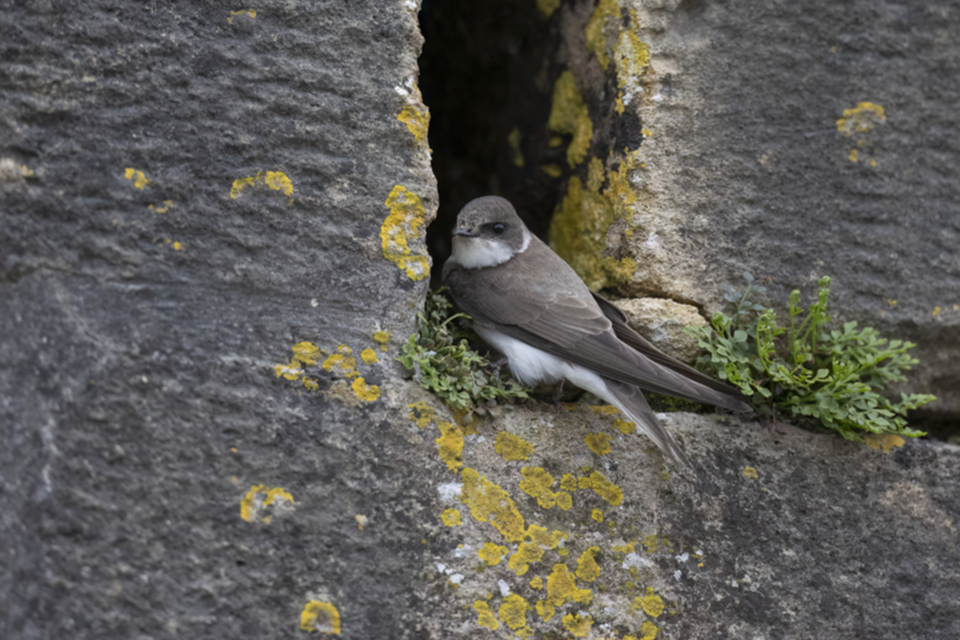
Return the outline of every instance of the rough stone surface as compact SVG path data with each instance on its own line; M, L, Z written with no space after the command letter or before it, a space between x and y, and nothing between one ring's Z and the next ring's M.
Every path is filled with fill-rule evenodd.
M627 316L629 325L663 351L687 363L694 363L700 354L700 348L696 340L683 332L686 326L705 326L707 322L696 308L667 299L648 298L616 300L617 305Z
M300 624L311 600L336 607L342 638L516 637L516 631L536 637L659 638L954 637L960 635L957 541L959 447L913 440L889 453L793 428L773 437L759 424L715 416L672 414L664 418L696 463L696 470L669 469L656 449L603 407L529 402L463 428L393 363L425 292L423 228L438 206L426 146L415 137L422 110L413 83L420 40L412 2L269 2L249 10L208 3L3 3L0 29L0 437L0 637L14 639L311 638ZM589 3L577 3L572 17L591 15Z

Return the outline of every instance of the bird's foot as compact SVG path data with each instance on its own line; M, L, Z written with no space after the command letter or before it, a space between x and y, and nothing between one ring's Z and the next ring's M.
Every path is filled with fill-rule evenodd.
M507 365L509 361L508 358L505 357L493 363L492 362L493 374L493 383L494 385L498 384L501 370L503 366Z

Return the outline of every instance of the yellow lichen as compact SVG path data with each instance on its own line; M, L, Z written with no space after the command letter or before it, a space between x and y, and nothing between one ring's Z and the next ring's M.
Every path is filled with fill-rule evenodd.
M517 576L521 576L528 572L530 563L539 562L542 558L545 550L539 545L533 542L522 542L515 553L508 559L508 568L516 573Z
M374 364L379 362L379 359L376 353L373 349L368 348L361 351L361 357L365 364Z
M493 613L488 604L482 600L478 600L474 602L473 608L478 612L478 625L492 630L497 630L499 627L499 623Z
M525 493L537 499L540 506L546 509L559 505L562 509L567 510L572 507L572 498L565 492L554 492L549 489L555 481L554 477L545 470L538 467L526 467L521 470L523 478L519 486Z
M591 518L596 521L602 523L604 518L602 511L598 509L594 509L591 513Z
M599 575L601 570L595 559L600 550L598 546L592 546L582 553L577 562L576 577L587 582L593 582Z
M451 527L459 526L462 524L460 511L452 507L442 511L441 518L444 525Z
M602 69L606 71L611 60L607 54L606 37L604 33L604 28L609 18L613 18L619 21L622 16L620 8L616 0L599 0L590 20L585 28L586 48L595 55Z
M570 167L574 167L584 160L588 151L593 135L593 125L587 108L577 87L573 74L569 71L564 71L556 81L553 90L552 105L547 125L550 130L559 133L572 135L572 139L567 150L567 160Z
M551 222L550 233L550 246L573 267L592 290L621 285L633 279L637 263L629 257L620 259L604 254L607 250L606 241L611 226L618 221L626 222L623 232L628 233L638 198L628 179L637 166L636 152L628 152L615 170L605 174L604 165L597 157L589 161L586 184L577 175L569 179L567 191Z
M549 18L559 7L561 3L561 0L536 0L537 7L543 16Z
M541 577L537 576L530 580L529 585L533 590L539 590L543 588L543 581Z
M613 425L617 430L626 435L636 432L636 426L634 422L631 422L618 418L614 420Z
M281 507L285 509L292 509L295 505L292 495L281 487L270 488L265 485L253 485L241 501L240 508L241 519L251 523L257 518L268 524L273 520L271 516L261 516L262 512L269 506L274 504L281 506L280 500L290 503Z
M865 444L869 447L876 450L882 449L883 453L889 453L892 448L904 446L905 440L898 436L891 434L875 435L877 434L868 434L865 439Z
M616 415L620 413L620 410L615 407L611 405L588 405L589 410L596 415Z
M422 400L408 405L408 408L411 410L408 416L410 420L415 422L418 428L422 429L428 426L433 419L435 410Z
M569 572L568 567L564 564L555 564L547 580L547 597L535 605L538 613L544 621L548 621L554 614L556 608L568 602L576 602L589 605L592 600L592 591L588 589L580 589L576 587L574 575Z
M319 389L319 385L317 380L312 378L303 378L303 384L305 388L311 391L315 391Z
M561 619L565 628L576 637L584 637L588 635L594 622L591 616L587 614L581 617L579 614L568 614Z
M635 606L654 618L660 617L664 609L664 604L662 598L655 594L653 587L647 587L645 596L635 598Z
M622 489L608 480L599 471L595 471L588 477L583 477L579 478L579 487L582 489L591 489L601 497L613 506L617 506L622 503L623 497Z
M152 180L146 178L144 172L130 168L125 168L125 178L133 181L135 188L142 190L148 185L152 183Z
M511 461L516 461L527 460L534 451L533 445L516 435L501 430L497 435L495 442L495 452L501 456L504 460Z
M507 140L512 152L512 162L516 167L521 168L525 165L525 160L521 148L522 133L518 127L514 127L507 136Z
M758 479L758 473L756 469L752 467L744 467L742 474L747 478L754 479Z
M618 84L619 88L630 88L636 84L649 65L649 51L646 45L640 39L634 29L624 29L620 33L614 55L617 72Z
M375 401L379 398L381 391L378 385L367 385L363 377L357 377L353 382L351 386L354 393L362 402L371 402Z
M657 551L659 543L658 540L658 536L655 534L650 534L644 538L642 544L646 553L651 554Z
M851 150L848 157L850 161L855 162L859 161L858 160L859 153L857 149L852 149L854 150Z
M560 487L566 491L574 491L578 489L578 483L576 477L572 474L565 474L562 478L560 483Z
M390 332L381 330L374 333L374 339L381 347L381 351L387 351L387 346L390 336Z
M655 624L649 621L644 621L641 627L641 636L640 640L655 640L658 633L659 629Z
M156 213L160 214L165 213L174 206L173 200L164 200L161 206L149 205L148 209Z
M418 145L425 147L427 144L427 140L430 117L429 109L426 108L422 111L412 106L404 106L398 116L397 119L405 124Z
M326 372L331 372L335 369L339 369L346 378L356 378L359 374L356 369L356 361L354 357L349 354L349 350L329 355L323 362L322 367ZM342 350L344 345L340 345Z
M257 15L256 11L252 9L232 11L231 10L230 15L227 19L228 23L231 24L233 23L233 17L240 15L247 15L251 19L255 19Z
M438 420L437 424L442 435L435 441L437 445L440 458L445 462L451 471L455 471L463 465L462 458L462 452L464 445L464 434L462 428L457 424Z
M310 600L305 606L301 614L300 626L302 630L310 632L316 631L327 634L334 634L338 635L341 633L340 624L340 615L336 607L331 603L314 600Z
M517 594L512 594L503 599L498 611L499 620L515 631L526 626L526 613L530 608L529 603L521 596Z
M259 171L255 176L238 179L233 182L230 192L230 197L234 199L238 198L247 187L251 187L264 186L273 191L278 191L289 197L293 194L293 186L291 180L285 173L277 171Z
M549 163L540 166L540 169L549 176L553 178L559 178L562 174L562 168L558 165L553 163Z
M424 254L417 255L412 253L409 245L414 242L422 244L423 229L426 213L419 197L402 186L395 185L384 204L391 210L381 227L381 245L384 258L394 263L411 279L417 281L428 278L430 270L430 261L428 256Z
M557 547L561 541L567 538L567 534L559 531L550 532L545 528L538 525L531 525L525 534L533 541L541 546L549 549L553 549Z
M641 130L641 134L645 137L651 137L652 135L652 131L648 128L642 128Z
M861 102L854 108L844 110L843 115L836 123L838 131L848 137L855 133L863 133L871 130L877 125L886 121L884 110L882 106L869 102Z
M508 542L519 542L523 540L525 533L525 526L524 519L507 492L471 468L464 468L462 475L462 490L460 499L471 508L471 513L475 519L481 522L488 522L498 530Z
M588 447L593 452L598 455L605 455L611 452L611 449L609 443L609 437L605 434L601 432L597 432L589 434L585 437L585 441Z
M509 550L504 546L490 542L486 542L481 549L478 550L478 554L480 558L488 566L495 566L499 564L504 556Z
M309 342L300 342L292 347L294 354L296 360L305 365L309 366L313 366L317 364L317 360L320 353L320 348Z

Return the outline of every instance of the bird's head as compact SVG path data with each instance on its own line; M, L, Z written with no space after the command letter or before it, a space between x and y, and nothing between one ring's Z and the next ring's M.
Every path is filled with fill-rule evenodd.
M531 235L511 204L505 199L495 196L488 196L475 199L466 204L460 212L453 232L452 258L467 269L491 267L505 262L527 249L531 239Z

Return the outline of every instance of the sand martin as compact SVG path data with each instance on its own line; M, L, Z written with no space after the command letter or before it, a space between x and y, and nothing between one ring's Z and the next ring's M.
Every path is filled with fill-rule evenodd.
M501 197L489 196L472 200L460 211L453 234L452 255L443 266L442 280L461 309L472 317L474 329L484 341L507 357L512 375L524 385L533 386L540 382L554 383L565 380L601 398L624 413L674 461L691 464L679 445L660 423L642 394L641 389L738 411L752 410L739 392L658 350L627 325L625 315L612 303L589 290L572 268L527 229L511 204Z

